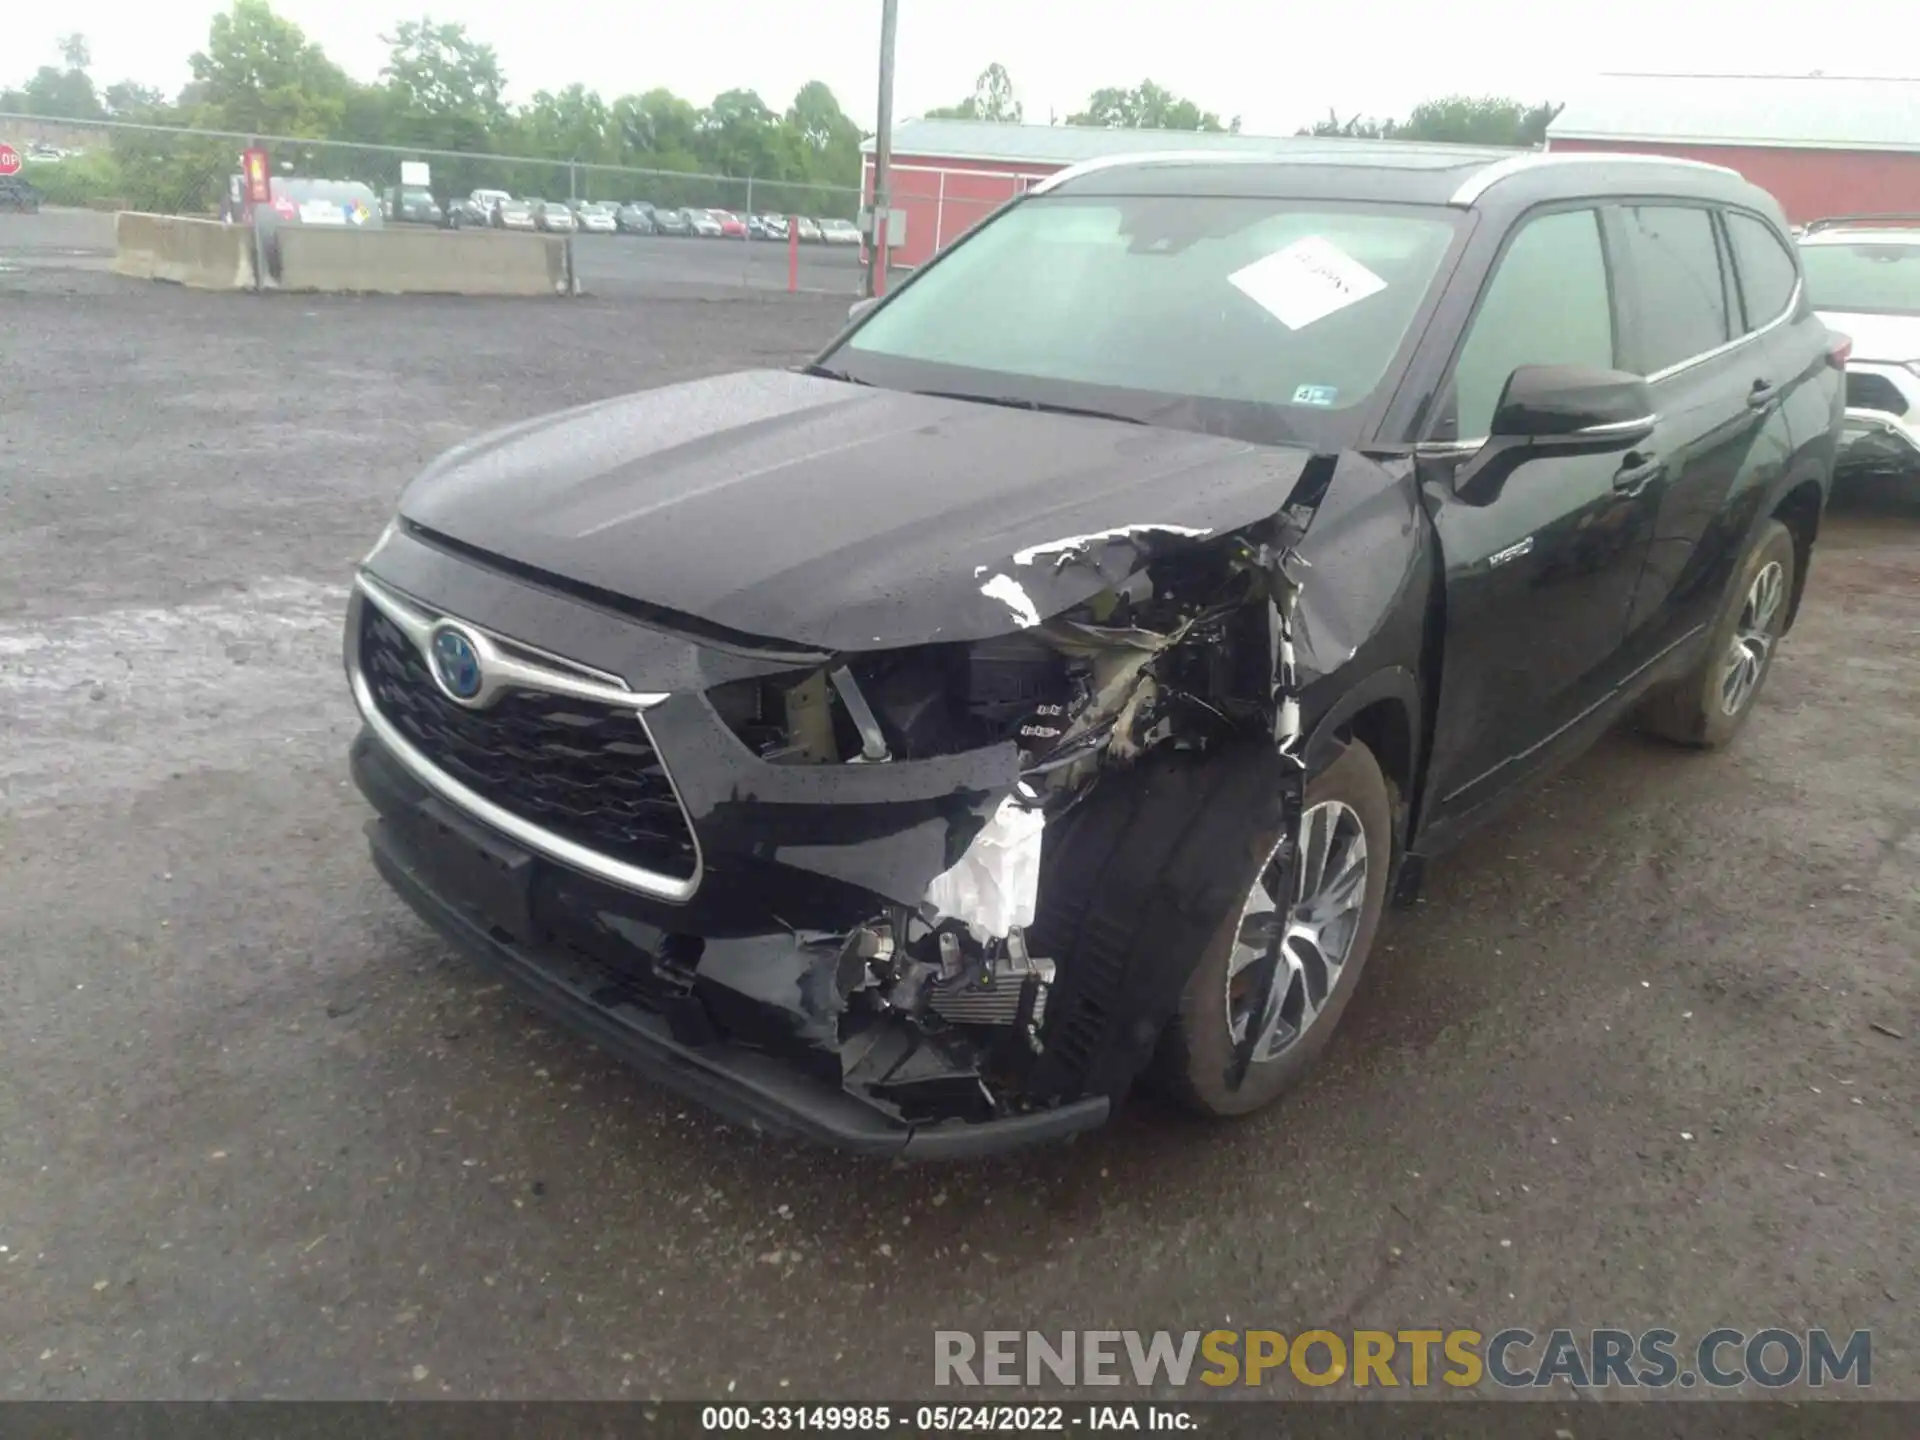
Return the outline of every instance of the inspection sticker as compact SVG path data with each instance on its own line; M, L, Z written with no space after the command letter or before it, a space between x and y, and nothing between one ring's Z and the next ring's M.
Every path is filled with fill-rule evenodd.
M1337 387L1326 385L1303 384L1298 387L1293 395L1293 404L1323 407L1331 407L1337 402Z
M1388 283L1324 238L1309 235L1228 275L1228 281L1289 328L1296 331L1384 290Z

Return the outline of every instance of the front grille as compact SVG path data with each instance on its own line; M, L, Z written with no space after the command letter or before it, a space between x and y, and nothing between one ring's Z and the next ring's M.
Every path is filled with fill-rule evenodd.
M486 710L470 710L447 699L434 683L424 659L402 631L370 601L361 606L360 667L377 709L426 759L450 777L523 820L615 860L683 880L692 877L698 867L693 838L665 770L634 709L530 690L510 692Z
M1850 371L1846 376L1846 404L1850 407L1888 412L1897 416L1906 414L1908 407L1905 399L1896 385L1887 377L1878 374Z

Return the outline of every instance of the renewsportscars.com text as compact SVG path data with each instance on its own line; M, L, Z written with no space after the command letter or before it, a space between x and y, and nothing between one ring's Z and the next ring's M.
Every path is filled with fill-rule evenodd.
M1720 1328L1687 1342L1674 1330L1556 1329L1542 1335L1520 1327L1493 1331L1429 1329L1283 1332L1271 1330L1157 1331L936 1331L936 1386L1066 1386L1211 1387L1282 1385L1400 1388L1545 1387L1561 1380L1578 1387L1695 1388L1871 1385L1871 1332L1766 1328Z

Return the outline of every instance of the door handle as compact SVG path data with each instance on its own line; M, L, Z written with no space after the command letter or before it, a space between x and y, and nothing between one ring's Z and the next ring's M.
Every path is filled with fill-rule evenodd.
M1746 399L1746 404L1751 409L1760 410L1770 407L1776 398L1778 393L1775 387L1764 379L1755 379Z
M1625 458L1622 465L1613 477L1612 488L1616 494L1631 497L1640 495L1664 469L1664 462L1653 456L1642 452L1630 452Z

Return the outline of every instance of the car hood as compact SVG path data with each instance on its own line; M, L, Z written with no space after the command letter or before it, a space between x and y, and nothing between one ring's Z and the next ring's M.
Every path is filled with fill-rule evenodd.
M399 510L412 525L549 576L679 613L745 637L849 651L1001 635L1082 602L1138 568L1149 553L1265 519L1283 508L1311 454L1182 431L881 390L783 371L753 371L667 387L533 420L464 445L437 460L404 491Z
M1852 359L1878 363L1906 364L1920 359L1920 316L1830 311L1816 312L1829 329L1853 340Z

